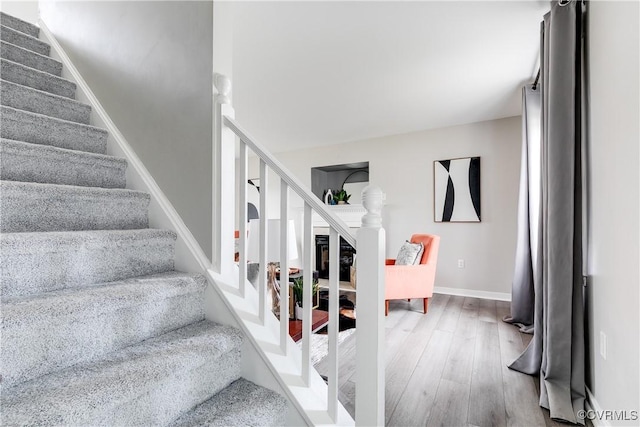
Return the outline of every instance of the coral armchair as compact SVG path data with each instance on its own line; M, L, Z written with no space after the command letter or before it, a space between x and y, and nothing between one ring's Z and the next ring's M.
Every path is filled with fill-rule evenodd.
M423 309L426 314L428 307L428 299L432 297L434 285L440 237L435 235L421 234L414 234L411 238L411 243L423 243L424 249L420 263L415 265L395 265L395 259L386 259L385 276L386 281L385 290L385 315L388 315L389 303L390 300L419 298L423 299Z

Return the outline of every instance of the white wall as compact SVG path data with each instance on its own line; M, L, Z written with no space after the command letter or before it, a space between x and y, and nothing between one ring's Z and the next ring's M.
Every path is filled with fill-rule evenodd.
M106 110L178 212L207 255L211 254L212 65L213 7L212 1L164 1L160 2L92 1L59 1L49 0L40 4L42 19L53 32Z
M387 198L383 213L384 223L387 233L387 256L394 258L403 242L414 233L433 233L441 236L436 286L486 292L510 293L513 273L516 236L516 224L521 138L521 121L520 116L498 120L354 142L326 147L280 153L275 156L306 185L310 186L312 167L366 161L370 163L370 183L380 186L386 192ZM435 223L433 213L433 160L481 155L481 223ZM279 182L274 177L270 183L269 198L271 202L270 217L278 217ZM253 158L250 167L250 177L258 176L257 160ZM466 267L460 270L457 266L458 259L465 259Z
M39 18L39 1L10 1L2 0L0 3L0 11L1 11L18 18L31 23L37 23Z
M588 385L603 410L640 410L640 361L639 290L640 284L639 263L640 176L638 167L640 138L639 123L640 112L639 89L639 2L589 2L590 108L591 115L589 164L590 170L590 281L588 289ZM607 335L607 349L606 360L599 355L600 331ZM637 419L627 425L639 425Z

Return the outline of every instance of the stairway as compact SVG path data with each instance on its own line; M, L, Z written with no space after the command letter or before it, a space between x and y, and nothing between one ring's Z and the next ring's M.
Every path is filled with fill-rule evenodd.
M286 415L286 401L279 395L239 377L243 336L236 329L204 320L204 276L174 271L175 232L148 228L149 194L125 188L126 160L106 155L107 131L90 125L91 108L75 100L76 84L61 78L62 64L49 57L50 46L38 39L39 28L0 12L0 232L2 320L0 424L11 425L283 425Z

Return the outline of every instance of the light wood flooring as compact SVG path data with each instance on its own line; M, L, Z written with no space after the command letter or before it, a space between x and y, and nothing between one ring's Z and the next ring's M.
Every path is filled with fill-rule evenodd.
M427 315L422 314L422 300L391 302L389 315L386 319L386 400L385 409L387 426L561 426L550 418L548 412L538 405L539 387L537 378L509 370L507 366L524 350L532 336L520 333L515 327L500 320L509 313L509 302L435 294L430 303ZM340 400L351 415L355 415L355 334L340 345ZM326 364L324 359L315 368L322 374L326 374Z

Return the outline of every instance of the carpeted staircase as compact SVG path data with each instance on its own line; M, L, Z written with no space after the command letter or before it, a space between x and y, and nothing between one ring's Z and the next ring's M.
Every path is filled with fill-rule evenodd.
M1 13L0 218L0 251L2 314L0 424L11 425L283 425L287 403L280 395L240 378L240 347L244 339L238 330L204 320L204 292L207 280L201 275L174 271L174 247L176 235L171 231L148 228L149 194L125 189L126 160L106 155L107 131L89 125L91 108L74 100L76 85L60 77L63 65L49 57L50 46L38 39L38 27Z

